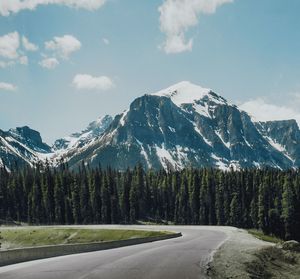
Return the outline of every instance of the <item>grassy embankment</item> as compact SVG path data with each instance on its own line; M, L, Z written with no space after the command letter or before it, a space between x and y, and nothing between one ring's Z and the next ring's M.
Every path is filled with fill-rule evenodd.
M276 243L281 243L284 241L274 236L266 235L261 231L253 229L249 229L251 230L248 230L248 232L257 238L264 241L273 243L278 244Z
M90 243L114 241L137 238L153 237L168 234L168 232L152 231L130 230L120 230L98 229L88 229L66 228L6 228L4 229L0 229L1 235L0 244L1 242L1 250L5 250L9 249L31 247L51 245L69 244Z
M281 279L283 278L288 279L300 278L300 252L298 251L283 248L284 241L278 238L272 236L264 235L261 231L253 230L249 230L249 233L261 240L277 244L275 246L271 246L265 247L255 252L255 258L251 261L246 263L245 266L250 278L262 278L266 279L270 278Z

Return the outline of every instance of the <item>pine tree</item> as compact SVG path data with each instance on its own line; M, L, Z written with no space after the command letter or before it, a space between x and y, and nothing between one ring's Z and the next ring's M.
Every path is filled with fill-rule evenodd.
M209 224L208 202L208 197L207 199L208 191L208 177L207 170L203 170L201 184L199 201L200 205L199 214L199 222L201 225L205 225Z
M102 177L101 170L99 170L97 169L93 175L93 179L91 182L92 186L91 197L92 210L93 214L94 223L99 224L101 223L102 219L101 206L102 208L101 197L101 183Z
M200 189L200 184L199 179L198 172L194 170L190 171L192 172L190 182L190 189L191 195L190 193L191 199L191 204L190 206L192 214L192 224L199 224L199 215L200 205L199 201Z
M47 223L49 224L53 224L55 220L55 214L54 187L54 181L53 177L57 174L52 174L49 163L47 160L45 168L44 181L44 199L45 209L47 213Z
M238 227L240 226L241 220L241 211L239 198L238 193L234 193L233 196L230 206L230 221L231 225Z
M269 221L268 214L269 208L267 196L268 179L270 179L268 177L264 177L262 184L259 187L258 207L258 221L259 227L264 233L268 234L269 232Z
M80 199L81 215L83 224L87 224L92 223L92 213L90 199L90 194L88 180L87 174L85 171L81 174L82 178L81 184Z
M72 209L74 221L75 224L81 224L82 222L81 210L80 205L80 191L79 186L77 180L77 178L74 178L72 188Z
M32 217L32 221L36 224L42 224L44 219L44 209L42 201L43 201L42 193L41 184L39 179L37 179L34 184L33 187L32 192L31 211Z
M129 198L130 194L130 190L132 179L132 175L129 169L127 169L127 170L123 175L122 182L121 203L122 217L125 224L129 223L130 221L130 202Z
M107 175L107 173L104 173L103 178L103 185L101 190L101 194L102 202L101 200L102 208L101 210L102 214L102 222L105 224L111 224L111 204L109 188L109 183Z
M56 177L54 189L54 194L55 212L55 223L58 224L64 224L65 222L65 203L62 188L62 182L61 177L62 176L58 175Z
M138 219L139 213L139 208L138 191L138 186L136 182L137 181L133 181L132 185L131 186L129 199L130 203L130 219L131 223L135 223Z
M225 225L225 221L224 202L224 189L223 185L224 179L224 175L221 171L218 175L218 180L216 186L216 200L215 205L217 224L220 225Z
M295 232L295 226L294 228L295 222L295 206L294 208L295 195L293 191L291 179L290 175L286 175L285 180L283 187L284 190L283 195L283 199L282 203L283 209L282 216L284 221L285 231L285 239L288 240L293 239L297 234L297 232Z
M181 186L179 196L178 210L179 214L179 223L182 224L189 224L190 222L190 216L189 199L188 184L187 179L185 175L183 175L181 183Z

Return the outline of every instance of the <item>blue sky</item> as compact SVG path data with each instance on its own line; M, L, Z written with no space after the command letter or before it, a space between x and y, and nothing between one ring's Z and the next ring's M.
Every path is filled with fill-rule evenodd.
M73 0L64 0L62 5L52 4L53 0L39 0L41 4L33 10L4 6L10 0L0 0L0 129L6 130L13 127L27 125L41 132L44 139L49 143L58 138L79 130L98 117L105 114L116 114L127 108L133 99L146 93L151 93L183 80L188 80L201 86L210 88L231 101L239 104L259 119L295 118L300 120L300 21L299 17L300 1L296 0L215 0L185 0L178 4L178 0L154 0L150 1L130 0L90 0L96 7L74 6ZM6 35L18 32L19 40L24 36L31 45L20 44L15 52L7 52ZM166 21L160 20L163 10L158 7L164 7ZM171 9L176 13L168 18ZM179 44L174 42L174 38L180 39ZM188 8L182 10L181 4ZM195 16L197 21L190 20Z

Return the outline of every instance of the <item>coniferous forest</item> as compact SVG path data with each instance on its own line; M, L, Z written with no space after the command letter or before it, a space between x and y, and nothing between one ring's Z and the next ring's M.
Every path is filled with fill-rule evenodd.
M216 169L186 169L179 172L149 171L145 172L141 166L122 172L117 171L110 168L104 169L99 168L91 169L83 164L79 170L75 172L68 169L67 164L62 164L59 169L53 169L48 165L7 172L5 168L0 168L0 219L37 224L130 224L138 221L169 222L176 224L211 225L226 225L244 228L256 228L261 230L265 233L274 235L283 239L291 239L300 240L300 170L281 171L272 169L256 169L224 172Z

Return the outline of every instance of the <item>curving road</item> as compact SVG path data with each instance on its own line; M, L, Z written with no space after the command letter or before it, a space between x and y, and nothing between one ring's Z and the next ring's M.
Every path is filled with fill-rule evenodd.
M99 228L122 228L160 230L165 230L181 232L183 236L179 238L132 246L103 251L80 254L35 261L8 266L0 268L0 278L3 279L106 279L186 279L207 278L205 274L205 267L215 250L226 240L227 236L222 230L217 230L212 227L192 226L140 226L136 227L132 226L92 226Z

